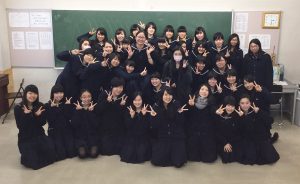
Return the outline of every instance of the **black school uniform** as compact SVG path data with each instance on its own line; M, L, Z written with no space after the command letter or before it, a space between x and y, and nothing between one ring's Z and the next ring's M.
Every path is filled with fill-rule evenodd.
M229 86L228 82L222 86L222 91L223 97L229 96L233 96L238 103L239 101L243 91L244 86L242 85L244 84L236 83L236 87L237 89L236 91L232 91Z
M157 54L158 58L156 64L156 71L160 73L161 76L163 73L163 68L166 62L167 63L170 59L171 61L172 56L172 52L171 52L167 49L166 48L165 52L163 52L160 50L155 51L157 52Z
M210 58L209 56L210 60L210 65L212 68L216 67L216 57L218 54L222 54L220 55L225 56L228 49L228 46L226 45L222 45L221 49L218 51L215 45L216 44L212 44L212 45L209 50L210 54L209 52Z
M256 82L262 86L267 88L270 91L272 89L273 81L273 69L272 62L271 58L269 54L263 51L259 52L257 56L256 56L251 53L247 53L244 58L243 65L243 76L248 75L253 75Z
M227 77L226 79L227 73L228 67L227 69L227 66L224 72L222 72L216 67L215 66L212 70L217 76L217 82L223 84L223 85L227 83Z
M40 116L36 116L34 113L42 104L38 104L36 108L34 106L33 112L26 114L24 112L22 102L14 107L14 113L16 121L17 127L19 129L18 138L18 146L21 156L21 164L25 166L36 170L51 164L55 161L55 151L53 143L50 138L46 136L43 127L46 123L45 116L43 112Z
M158 89L154 88L150 83L149 86L144 90L143 94L143 98L146 104L154 105L156 103L161 99L162 99L163 93L166 87L165 84L162 83L161 88L157 90Z
M233 113L229 115L225 112L225 113L221 115L217 115L216 131L217 145L218 152L221 158L223 163L227 163L240 161L241 159L242 154L241 149L241 141L240 128L240 124L238 116L238 114L234 112ZM232 147L232 152L225 152L224 150L224 146L229 143Z
M239 81L242 81L243 77L243 67L242 69L243 63L243 50L239 48L237 49L232 50L234 51L229 50L229 52L230 56L227 59L227 63L232 65L232 67L236 70L237 74L237 77Z
M214 88L211 87L212 96L213 96L215 100L216 106L220 106L223 102L223 98L224 98L223 92L221 93L218 92L216 87Z
M132 119L129 113L125 113L125 117L126 133L120 156L121 157L121 161L129 163L142 163L146 161L149 161L151 157L151 146L149 134L150 123L149 120L149 114L144 115L140 112L139 114L137 111L135 115Z
M173 100L168 106L166 110L163 104L159 105L156 104L153 108L157 114L154 118L152 115L150 121L152 125L157 131L157 136L158 136L157 140L153 142L152 149L152 155L151 164L158 166L171 166L180 167L185 164L187 160L186 155L185 135L184 130L184 117L183 113L179 113L177 112L180 107L179 103Z
M91 44L91 48L94 50L97 57L98 58L101 54L102 56L103 49L105 42L101 43L96 39L92 40L90 40ZM77 37L77 41L79 42L83 39L89 39L94 35L90 35L87 31L87 33L84 33L84 34Z
M192 94L194 94L198 91L200 86L203 84L207 83L208 79L208 75L209 71L206 67L199 73L201 74L197 74L194 68L191 67L191 69L193 72L192 89Z
M268 114L260 110L259 109L258 113L251 111L242 117L240 121L241 126L242 140L242 156L241 163L244 164L271 164L276 162L280 157L276 150L273 146L269 140L268 133L267 135L267 130L270 125L272 121Z
M210 97L208 100L208 104L205 108L201 109L195 106L188 106L189 110L188 112L187 133L188 137L187 140L187 144L188 160L192 161L203 162L214 162L217 158L217 152L215 134L215 125L214 118L215 107L214 98Z
M66 104L62 103L57 106L51 107L51 102L48 102L45 106L45 113L48 124L48 134L49 138L51 138L54 144L57 158L57 160L62 160L67 158L71 158L75 156L76 156L75 143L72 128L70 122L72 114L73 104Z
M90 111L83 108L84 109L78 110L74 110L74 112L72 116L71 123L74 130L75 144L77 149L81 148L82 147L86 149L87 150L91 149L93 147L98 146L99 137L98 130L97 132L99 124L95 111Z
M193 78L192 77L192 71L188 64L186 68L183 68L181 65L177 70L176 65L176 64L174 60L171 60L167 62L164 67L163 74L162 78L166 81L171 80L171 84L174 83L176 84L176 97L175 97L180 103L184 104L188 99L188 95L191 94L191 86Z
M120 104L121 100L121 96L117 97L116 99L111 102L107 102L107 95L105 91L104 91L100 94L96 108L97 113L99 118L100 126L98 131L101 136L100 139L100 145L101 149L100 150L102 155L119 155L122 147L124 136L125 131L124 118L124 113L126 109L126 105L122 106Z
M154 35L150 38L148 38L148 43L155 47L158 47L158 40L157 36Z
M69 51L64 51L56 55L57 59L64 61L67 61L67 63L63 70L58 77L56 81L56 84L61 84L59 85L63 86L65 96L69 97L73 97L72 99L73 101L77 101L79 99L81 84L80 80L80 76L86 66L83 63L83 61L82 56L78 55L74 55Z

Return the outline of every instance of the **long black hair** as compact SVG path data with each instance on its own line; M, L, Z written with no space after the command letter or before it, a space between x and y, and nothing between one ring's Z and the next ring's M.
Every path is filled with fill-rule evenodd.
M174 40L175 35L175 31L172 25L166 25L163 31L163 33L162 37L163 37L168 40L168 38L166 36L166 32L172 32L173 34L172 38L170 39L173 40Z
M37 94L37 98L32 104L33 109L34 111L37 110L37 107L38 109L41 103L39 101L39 92L37 86L36 86L32 84L28 85L27 85L24 90L24 93L22 99L21 106L25 105L27 108L29 104L28 105L27 94L28 92L32 92L36 94Z
M258 54L264 51L262 51L261 42L258 40L260 39L254 38L256 39L252 39L249 43L248 53L251 54L253 54L251 50L250 49L250 45L253 43L259 46L259 49Z
M135 91L137 92L134 92L131 99L132 99L131 104L133 110L136 110L136 108L133 103L133 101L134 101L136 97L140 96L142 100L142 104L141 108L143 108L144 101L143 100L143 94L139 91Z
M99 27L98 29L97 27L95 40L98 44L99 42L99 40L97 38L97 34L99 33L103 35L104 35L104 41L103 39L104 44L108 39L107 36L107 32L105 28L101 27Z
M208 41L207 35L205 29L202 27L200 26L196 28L195 31L194 36L196 41L206 41L204 42ZM204 35L204 36L203 40L198 40L196 36L196 35L200 33L203 33Z
M148 36L148 29L151 25L155 31L154 32L153 37L155 37L156 36L157 28L156 24L153 22L148 22L145 27L146 38L149 39Z
M227 43L228 47L228 48L230 51L232 47L231 43L230 43L233 38L237 38L238 41L237 44L234 49L236 50L240 48L240 42L239 35L235 33L234 33L230 35L228 39L228 45Z
M115 32L115 38L114 36L115 40L115 43L118 45L120 45L120 43L118 39L117 40L117 35L121 34L123 31L124 35L124 40L126 37L126 31L122 28L118 28Z

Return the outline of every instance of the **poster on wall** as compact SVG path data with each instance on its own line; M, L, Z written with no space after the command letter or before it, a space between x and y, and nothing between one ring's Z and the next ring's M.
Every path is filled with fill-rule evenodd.
M29 13L27 12L9 12L8 19L9 17L9 26L14 28L23 27L29 27Z
M50 12L30 12L30 27L44 27L51 28L52 23L51 19L51 15Z
M19 31L16 31L12 32L12 47L14 50L25 49L25 41L24 32Z

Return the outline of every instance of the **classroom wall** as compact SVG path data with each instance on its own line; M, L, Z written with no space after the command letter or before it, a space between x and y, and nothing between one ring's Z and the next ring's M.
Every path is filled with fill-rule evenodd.
M5 70L6 69L10 68L10 58L8 40L8 34L7 29L6 16L5 1L1 0L0 3L0 72Z
M36 0L3 0L6 8L23 9L61 9L65 10L69 9L74 10L120 10L151 11L222 11L227 10L252 11L283 10L281 29L281 35L279 53L279 62L285 64L285 77L291 81L296 83L300 83L300 66L297 60L298 43L300 43L300 37L296 35L299 34L300 26L299 22L300 14L299 8L300 6L300 0L239 0L241 1L233 0L184 0L182 4L176 3L180 1L174 1L169 5L170 1L156 0L138 0L122 1L112 0L108 1L90 0L81 1L83 0L50 0L46 1ZM16 81L20 81L20 77L26 77L27 82L45 86L43 82L45 79L50 86L46 89L42 89L45 94L50 91L51 81L55 82L55 78L59 71L51 69L39 69L21 68L19 69L14 69L16 75L17 73ZM1 20L0 22L1 26L0 33L1 37L7 35L7 27L2 24L5 14L3 11L3 3L1 3ZM8 38L4 38L4 42L1 38L2 50L4 45L8 44ZM2 58L9 58L8 50L2 53ZM4 60L4 67L10 66L9 60ZM33 73L41 74L43 75L29 75ZM38 81L36 81L36 76L40 77ZM261 22L261 20L256 21Z

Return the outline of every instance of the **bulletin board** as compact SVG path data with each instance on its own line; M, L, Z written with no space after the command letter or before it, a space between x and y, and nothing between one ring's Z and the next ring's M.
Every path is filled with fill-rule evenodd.
M9 42L11 63L12 67L54 67L54 53L53 44L52 21L52 14L51 10L43 10L15 9L7 9L7 15Z
M237 33L239 35L241 44L240 43L240 48L243 49L245 55L248 51L249 43L253 38L257 38L261 41L263 50L271 55L272 54L274 49L274 51L276 58L275 60L277 64L278 62L278 56L280 36L280 28L278 29L263 29L262 27L263 13L269 11L234 11L233 14L233 32Z

